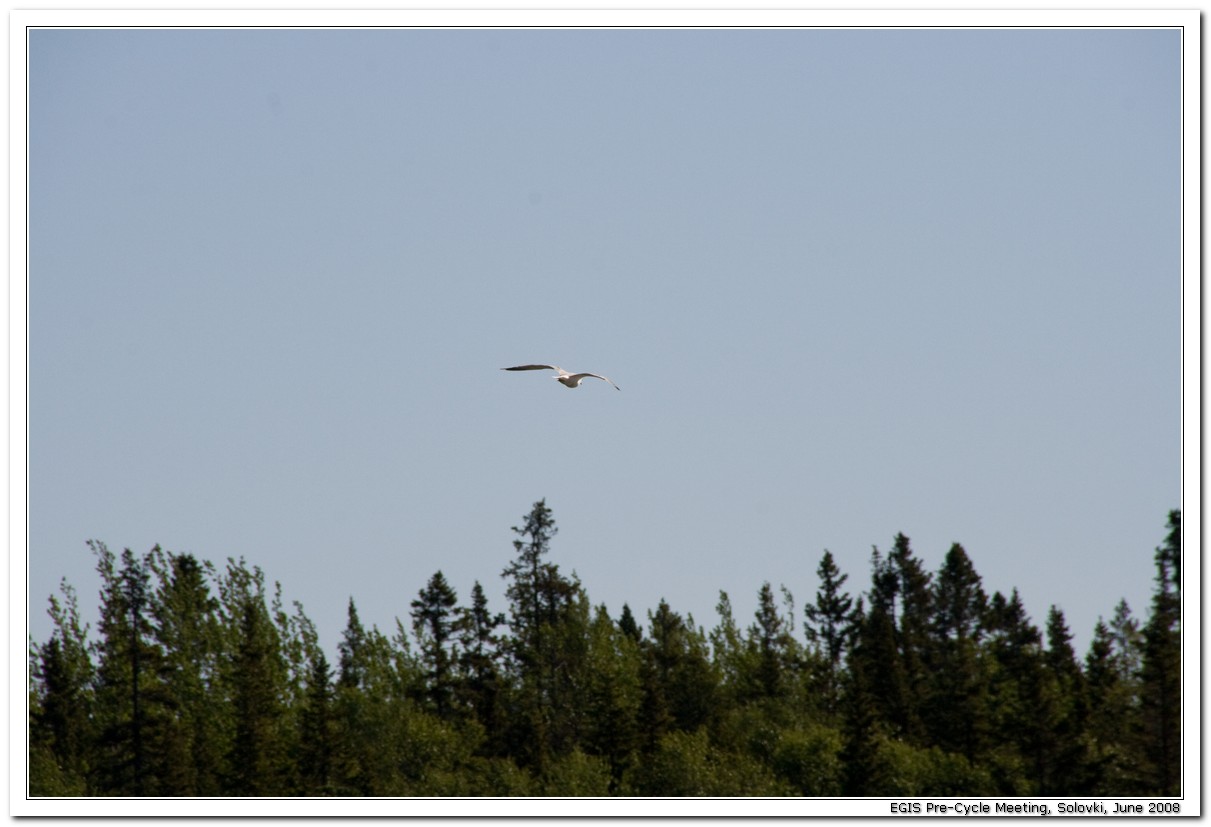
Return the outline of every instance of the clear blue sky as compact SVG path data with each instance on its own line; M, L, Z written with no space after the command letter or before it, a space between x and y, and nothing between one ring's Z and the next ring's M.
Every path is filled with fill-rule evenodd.
M1064 609L1082 657L1094 623L1124 597L1144 617L1168 508L1180 507L1180 34L1175 30L35 31L30 38L29 539L31 634L46 639L45 599L66 575L92 618L98 585L86 539L144 552L154 544L216 561L241 554L302 605L334 647L352 595L364 620L390 633L430 575L440 568L465 600L477 579L500 612L513 532L534 501L546 497L560 528L551 557L616 616L625 600L642 620L662 598L709 630L721 588L747 626L762 582L786 585L802 605L814 598L819 557L831 549L855 593L869 588L871 551L904 532L930 571L956 540L965 546L989 594L1017 587L1040 628L1052 603ZM608 374L623 391L595 381L569 391L540 373L503 373L498 368L531 361Z

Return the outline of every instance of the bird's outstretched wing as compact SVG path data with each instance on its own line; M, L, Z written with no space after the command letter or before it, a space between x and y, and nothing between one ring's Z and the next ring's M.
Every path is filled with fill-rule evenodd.
M541 369L552 370L562 373L563 372L558 366L548 365L533 364L531 365L524 365L502 368L502 370L514 371L537 370Z
M601 379L614 386L617 391L621 389L611 380L604 376L591 373L578 373L570 376L569 378L574 380L581 379L585 377L591 377Z

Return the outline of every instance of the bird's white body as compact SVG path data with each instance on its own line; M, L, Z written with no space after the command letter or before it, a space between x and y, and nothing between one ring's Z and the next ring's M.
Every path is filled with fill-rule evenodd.
M621 390L613 381L604 376L586 372L573 374L557 366L549 365L522 365L501 369L511 371L537 370L542 369L556 371L557 375L552 378L569 388L577 388L585 378L589 377L601 379L614 386L616 390Z

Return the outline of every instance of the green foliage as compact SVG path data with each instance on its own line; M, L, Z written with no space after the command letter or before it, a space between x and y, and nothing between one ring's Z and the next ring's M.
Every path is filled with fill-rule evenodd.
M499 661L501 641L495 630L506 622L503 615L490 613L481 584L476 581L472 591L472 606L459 610L460 619L457 625L460 652L458 656L459 678L455 688L457 700L489 735L483 747L490 755L504 752L498 734L502 730L504 681Z
M542 783L542 794L549 796L577 796L602 797L610 795L614 784L609 760L605 757L587 755L575 748L572 752L553 761L547 771Z
M103 580L103 609L100 622L101 639L96 677L96 759L90 763L97 785L114 795L154 795L172 792L178 785L177 774L180 762L179 742L172 737L171 722L177 701L165 691L162 679L165 671L164 652L152 639L148 557L138 558L127 548L119 560L101 543L92 547L97 557L97 569Z
M638 643L610 619L605 607L601 605L596 612L589 631L589 647L586 662L586 678L581 702L585 708L584 746L591 754L601 757L608 772L607 786L608 792L617 792L624 774L631 765L640 742L640 712L642 704L641 655Z
M841 590L849 576L840 572L830 551L826 550L817 570L820 585L815 602L805 607L805 631L808 642L816 647L821 659L819 692L823 697L823 707L832 716L838 711L839 681L845 655L850 647L855 630L854 603L852 598Z
M421 659L425 669L427 699L439 717L448 717L453 712L454 692L454 678L453 671L455 659L451 646L458 627L454 617L458 597L439 569L432 577L425 588L420 591L418 598L411 603L414 633L421 651Z
M780 732L771 752L770 766L779 777L791 785L796 795L807 796L838 796L843 793L844 767L842 760L843 739L840 730L827 726L809 724L801 728L790 729Z
M1140 731L1137 724L1139 694L1141 690L1140 669L1142 637L1127 605L1124 600L1117 606L1111 623L1098 622L1086 661L1085 672L1087 680L1089 713L1087 735L1090 747L1089 790L1100 795L1148 789L1139 761L1132 759L1139 753Z
M174 699L175 712L170 722L170 739L180 752L171 786L165 793L185 796L218 794L221 790L223 739L220 726L224 714L221 696L217 691L221 627L217 614L220 603L211 593L207 578L211 571L192 556L167 554L157 547L153 551L149 564L159 580L152 604L153 636L164 653L164 683L167 694Z
M86 793L90 757L88 753L94 737L93 724L89 711L95 707L94 679L95 671L91 660L86 627L80 623L76 593L65 580L61 586L64 603L51 596L49 613L54 623L52 637L44 644L33 649L31 660L30 738L31 748L31 793L38 795L81 795Z
M335 697L332 682L332 670L323 651L317 647L312 652L305 696L298 718L299 722L296 779L296 790L301 793L327 793L332 791L335 730Z
M758 593L758 608L755 614L756 622L749 629L746 646L751 654L747 660L756 671L744 681L762 699L781 698L793 691L802 661L802 655L793 635L794 625L793 598L786 589L782 589L785 603L788 608L785 616L779 611L771 586L766 581Z
M933 677L924 711L931 741L945 750L960 753L970 761L979 761L990 744L989 675L987 649L980 646L986 613L986 598L978 575L962 546L955 543L948 553L934 583L933 599L934 613L930 662Z
M221 612L234 637L229 654L220 668L235 719L228 755L225 787L237 795L270 795L284 788L283 760L285 749L283 720L285 716L283 701L286 695L287 669L279 634L271 619L265 597L263 576L259 570L248 571L242 562L229 561L226 579L221 589L224 598Z
M888 796L925 796L936 797L958 795L971 795L978 796L993 795L995 791L989 771L985 768L975 766L964 756L946 752L936 747L922 748L913 746L900 740L884 739L879 744L880 757L885 766L884 773L886 781L881 794Z
M789 794L789 786L778 780L768 768L750 756L724 752L712 746L705 728L694 732L675 732L665 735L642 769L631 773L629 794L649 796L732 796Z
M1139 740L1146 762L1145 778L1147 786L1168 795L1180 795L1181 737L1181 628L1180 566L1181 554L1181 515L1177 510L1169 513L1169 532L1163 545L1157 548L1154 558L1157 570L1151 616L1143 631L1143 649L1140 669L1141 691L1141 712L1139 726Z
M1098 620L1087 655L1078 659L1063 612L1052 606L1042 633L1027 616L1017 591L987 597L967 551L955 543L937 573L927 574L902 533L886 556L874 550L869 591L852 596L842 591L847 578L827 551L817 567L819 586L798 639L793 597L763 582L752 621L742 628L724 591L710 635L661 600L643 630L626 604L616 621L550 559L556 528L550 509L540 499L515 531L515 557L503 571L509 615L491 611L478 581L464 606L440 570L429 578L390 637L360 621L354 600L332 661L300 605L287 612L278 584L269 589L262 571L232 559L223 568L156 548L141 556L90 542L101 584L100 618L94 639L80 621L76 593L65 581L50 601L51 637L29 648L29 793L38 796L783 796L1166 795L1180 792L1181 513L1171 513L1165 542L1155 552L1156 584L1149 616L1141 624L1121 601L1109 621Z
M510 695L512 718L507 738L509 751L541 776L551 760L569 752L577 743L582 722L577 697L583 684L589 614L587 599L577 579L562 576L557 565L544 560L557 529L545 501L536 502L521 528L514 526L516 559L501 574L510 582L505 592L510 602L510 629L512 634L507 646L515 676L514 690Z
M860 694L862 709L855 707L858 695L851 699L846 711L850 735L849 747L857 747L854 738L865 740L870 721L857 725L854 716L869 717L887 731L897 735L907 734L913 705L921 703L921 699L910 697L904 661L901 655L896 626L896 611L899 581L891 561L885 560L876 548L872 553L872 579L869 593L870 609L868 613L859 613L855 620L855 637L850 667L851 690Z
M907 738L915 742L927 741L924 725L925 707L931 691L932 674L930 630L936 606L932 578L912 552L909 538L901 533L894 538L893 548L888 557L888 563L896 579L899 608L895 639L897 648L898 671L905 691L898 726Z
M724 654L716 649L713 663L711 647L701 629L694 629L692 619L684 619L662 599L655 613L649 613L650 636L643 641L645 699L644 703L645 727L654 740L668 728L691 731L707 723L720 702Z

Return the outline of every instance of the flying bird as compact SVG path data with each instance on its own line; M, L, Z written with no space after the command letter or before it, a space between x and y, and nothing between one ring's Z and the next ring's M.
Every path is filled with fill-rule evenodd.
M613 381L604 376L592 373L578 373L572 374L557 366L533 364L502 368L502 370L513 371L544 370L553 370L557 372L557 376L553 377L559 382L569 388L577 388L584 378L589 377L601 379L614 386L616 390L621 390Z

